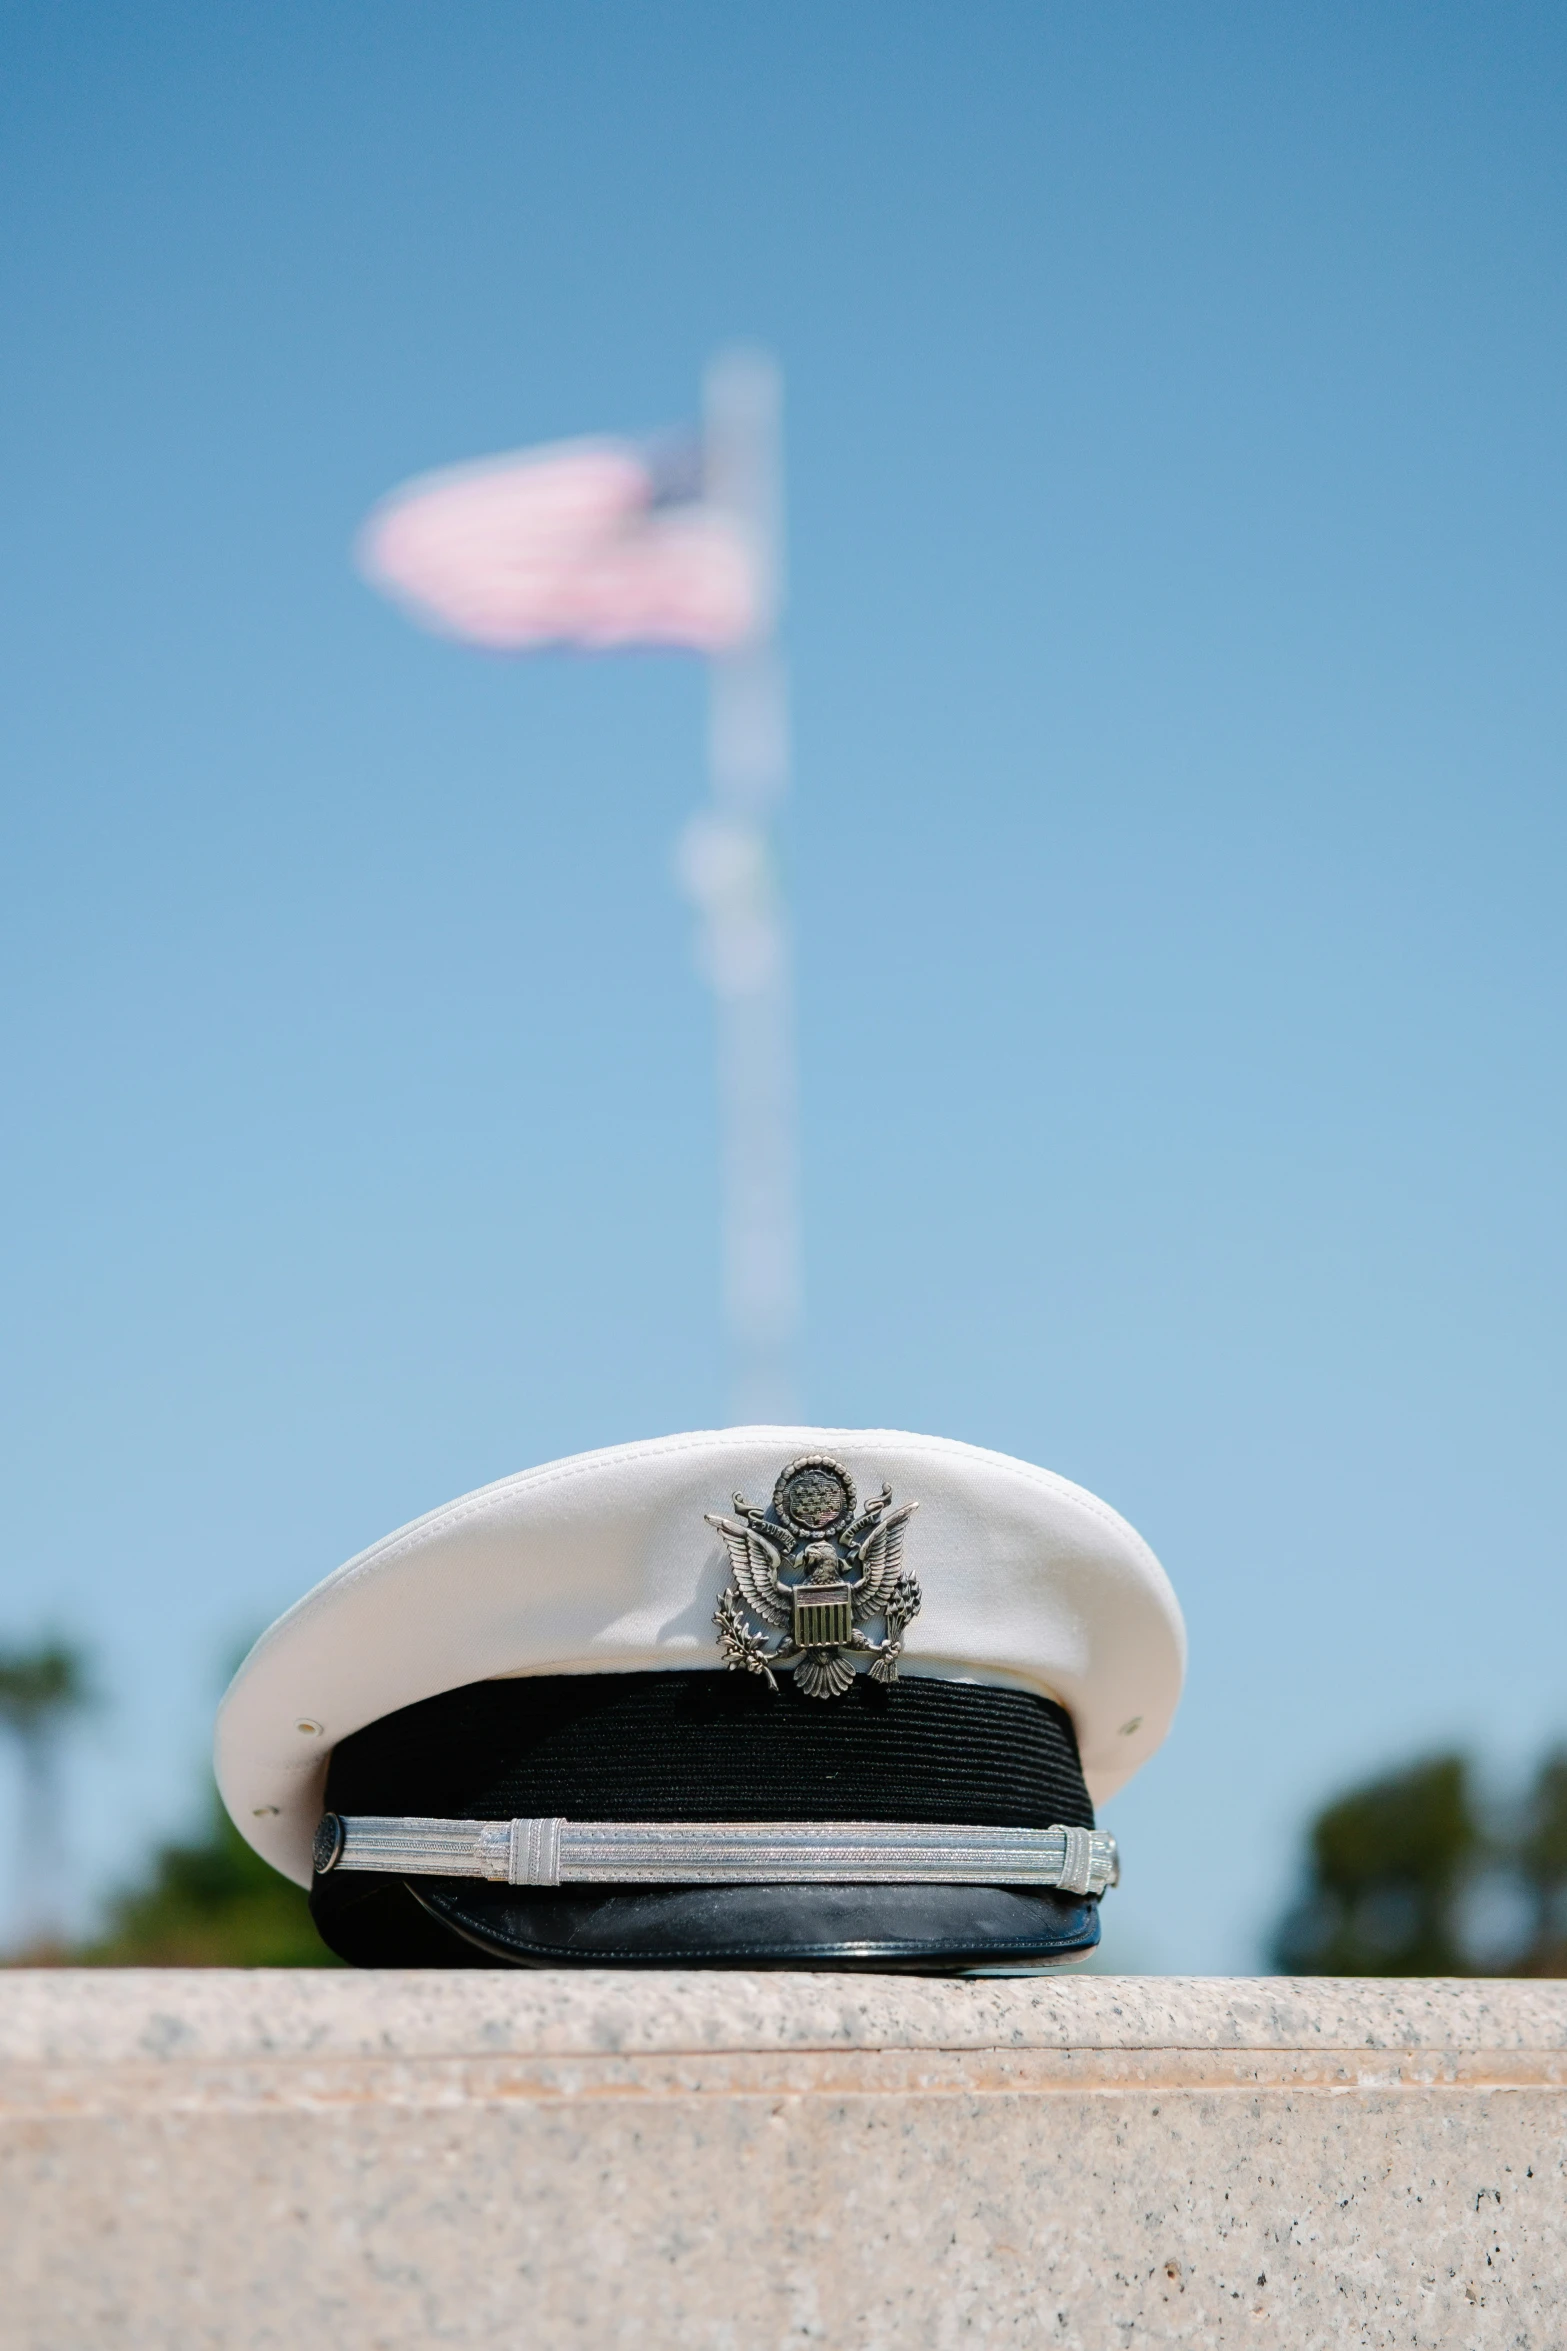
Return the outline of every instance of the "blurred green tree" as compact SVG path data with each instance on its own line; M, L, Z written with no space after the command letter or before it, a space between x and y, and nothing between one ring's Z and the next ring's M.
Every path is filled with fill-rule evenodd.
M1468 1872L1482 1850L1483 1839L1472 1801L1469 1766L1460 1755L1445 1755L1420 1762L1347 1793L1320 1812L1308 1831L1308 1876L1304 1895L1283 1921L1275 1942L1274 1960L1286 1973L1364 1975L1461 1975L1472 1972L1458 1938L1457 1902Z
M340 1965L321 1940L310 1917L305 1893L280 1875L245 1843L213 1791L207 1835L196 1842L164 1844L153 1857L143 1884L122 1893L110 1904L102 1935L72 1956L78 1964L164 1966L298 1967Z
M1522 1805L1484 1807L1476 1801L1474 1773L1460 1754L1433 1757L1355 1788L1324 1807L1308 1828L1306 1886L1275 1935L1272 1960L1288 1973L1306 1974L1567 1976L1567 1748L1545 1755Z
M1553 1977L1567 1976L1567 1748L1549 1752L1539 1767L1516 1845L1517 1864L1532 1896L1535 1921L1534 1939L1518 1965L1517 1973Z

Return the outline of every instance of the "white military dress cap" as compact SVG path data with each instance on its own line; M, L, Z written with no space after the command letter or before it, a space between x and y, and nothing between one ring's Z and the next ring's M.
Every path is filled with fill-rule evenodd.
M1143 1539L1105 1503L1050 1471L952 1440L896 1432L759 1427L680 1435L570 1457L499 1481L399 1529L326 1578L260 1638L219 1711L215 1762L225 1804L254 1848L311 1893L318 1924L345 1957L384 1963L1046 1965L1097 1940L1097 1896L1114 1876L1113 1849L1092 1816L1163 1741L1181 1691L1185 1629L1167 1577Z

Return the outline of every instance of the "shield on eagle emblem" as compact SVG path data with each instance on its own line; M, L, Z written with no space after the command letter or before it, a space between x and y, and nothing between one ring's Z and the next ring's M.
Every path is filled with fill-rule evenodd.
M769 1505L755 1508L736 1492L733 1517L705 1514L725 1543L732 1573L713 1618L726 1667L759 1675L776 1691L775 1667L789 1668L803 1694L824 1699L840 1696L855 1680L854 1657L867 1657L871 1678L885 1684L897 1681L904 1632L921 1607L920 1585L901 1563L907 1525L918 1503L893 1505L889 1486L864 1511L857 1511L855 1485L844 1467L825 1455L806 1455L782 1469ZM858 1627L879 1618L885 1637L873 1641ZM783 1636L772 1645L764 1626Z

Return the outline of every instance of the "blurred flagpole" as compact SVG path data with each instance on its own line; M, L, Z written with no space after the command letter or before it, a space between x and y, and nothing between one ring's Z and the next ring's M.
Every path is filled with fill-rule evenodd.
M721 1157L722 1281L732 1419L785 1422L798 1417L795 1381L801 1290L791 948L770 828L789 773L786 686L777 633L783 586L779 370L764 353L732 352L708 369L699 486L637 444L605 439L566 442L480 461L405 484L377 506L360 536L357 556L366 578L423 626L497 651L526 652L564 644L604 651L634 645L685 646L708 656L710 804L686 827L677 852L677 875L699 915L698 958L715 1000Z
M791 945L770 827L788 782L787 689L777 630L783 589L780 377L765 355L736 352L715 360L706 377L704 454L707 500L730 517L751 553L758 588L753 625L745 637L709 659L710 807L692 820L680 843L678 874L699 915L698 961L714 997L722 1185L722 1274L732 1420L785 1423L797 1417L796 1359L801 1303L796 1076Z

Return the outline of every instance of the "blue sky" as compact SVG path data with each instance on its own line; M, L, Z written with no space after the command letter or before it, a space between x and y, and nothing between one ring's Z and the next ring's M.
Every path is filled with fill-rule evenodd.
M1545 6L700 6L80 5L0 18L4 463L5 1562L0 1634L59 1624L91 1641L106 1697L73 1766L74 1865L83 1903L192 1810L215 1695L233 1646L348 1553L452 1493L561 1452L722 1416L711 1038L670 850L702 790L700 671L680 657L497 663L415 634L355 580L347 545L372 500L411 472L535 439L681 421L715 346L759 339L787 372L796 787L785 829L801 967L810 1418L937 1430L1039 1459L1107 1495L1155 1543L1189 1612L1193 1674L1171 1743L1110 1815L1128 1854L1110 1939L1122 1962L1193 1971L1257 1966L1312 1803L1353 1775L1437 1741L1468 1740L1504 1775L1567 1725L1562 1523L1564 26Z

